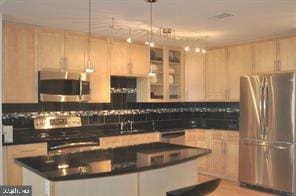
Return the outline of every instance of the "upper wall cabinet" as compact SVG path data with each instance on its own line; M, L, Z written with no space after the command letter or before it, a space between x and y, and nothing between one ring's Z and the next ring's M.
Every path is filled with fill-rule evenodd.
M129 69L130 75L135 76L142 76L144 77L148 75L149 69L149 48L145 45L135 44L131 44L129 45L130 49L130 61L129 65L130 65Z
M279 59L280 58L281 71L285 71L296 70L296 37L292 37L291 38L279 39L280 49Z
M226 99L226 88L227 82L226 61L226 50L227 49L223 48L221 49L209 50L206 55L206 94L207 100L212 101L222 101Z
M118 75L125 76L129 75L129 62L128 49L128 45L126 42L113 40L111 42L110 60L111 58L111 75Z
M65 54L66 60L65 65L67 70L76 71L83 71L86 65L87 55L87 35L85 34L80 33L66 32L65 35Z
M4 23L3 40L3 103L32 103L37 102L36 95L35 93L37 88L36 83L35 58L35 29L31 27L9 23Z
M90 102L96 102L94 103L102 102L107 103L105 102L110 102L110 70L109 55L108 41L106 40L101 39L93 37L91 40L91 57L90 55L92 65L95 70L96 71L90 74L90 80L91 84L90 89L91 87L90 95L91 93L91 98Z
M229 46L228 53L229 78L229 99L233 101L239 101L240 91L240 76L247 75L252 73L252 49L251 44L247 44L249 45L241 45L230 47Z
M37 64L39 68L39 70L50 69L61 69L64 65L64 32L62 31L55 30L42 28L38 28L37 49Z
M201 54L198 54L194 52L186 52L185 55L185 79L186 77L185 84L185 101L204 101L205 99L205 55Z
M258 42L253 44L253 50L254 54L253 58L254 65L253 72L256 73L272 72L276 70L275 68L276 56L276 41L274 40L268 40L270 41Z
M138 44L129 44L125 42L113 40L112 42L111 40L111 49L110 53L111 59L111 75L128 76L142 77L146 77L148 75L149 69L149 49L147 46Z

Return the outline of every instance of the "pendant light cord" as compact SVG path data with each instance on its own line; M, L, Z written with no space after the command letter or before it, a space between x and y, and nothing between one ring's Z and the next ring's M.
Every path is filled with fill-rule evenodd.
M91 61L90 60L90 43L91 39L90 41L91 37L91 0L89 0L89 25L88 40L88 61ZM86 62L88 63L90 62L88 62Z
M152 4L154 3L150 2L150 44L152 41L152 19L153 21L152 14Z

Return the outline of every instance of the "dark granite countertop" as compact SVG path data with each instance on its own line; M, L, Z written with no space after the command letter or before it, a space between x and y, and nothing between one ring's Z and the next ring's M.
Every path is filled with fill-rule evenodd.
M76 128L71 128L71 131L79 131L87 133L95 134L96 135L98 139L102 137L114 136L125 135L135 134L139 134L155 132L159 132L161 133L166 132L170 132L186 130L193 129L205 129L197 125L194 121L179 122L173 123L165 122L165 121L157 126L154 131L151 125L152 124L143 124L137 127L134 128L138 130L137 132L130 133L126 132L123 134L121 132L118 128L117 125L107 126L87 126ZM11 145L28 144L35 143L46 142L46 140L42 140L32 137L39 131L37 131L33 129L26 129L22 130L14 130L13 143L4 143L3 141L3 145ZM61 130L56 129L58 130L50 130L50 132L59 131ZM238 131L236 130L228 130L231 131ZM63 130L66 131L68 130Z
M211 153L211 151L207 149L190 147L163 143L152 143L148 144L144 144L132 146L115 148L113 149L106 149L65 154L61 155L32 157L16 159L19 164L26 168L51 181L58 181L79 179L92 178L125 174L156 169L186 162ZM147 161L148 159L152 161Z

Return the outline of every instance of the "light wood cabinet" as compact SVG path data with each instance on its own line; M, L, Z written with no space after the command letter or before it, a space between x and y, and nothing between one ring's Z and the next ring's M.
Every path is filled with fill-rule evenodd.
M159 142L160 141L160 137L159 133L155 132L153 133L136 134L126 135L114 136L108 137L104 137L100 138L100 147L104 149L109 148L113 148L123 146L135 145L140 144L148 143Z
M122 144L121 137L119 136L113 136L111 137L101 137L100 140L100 148L106 149L107 148L113 148L122 146Z
M226 99L225 94L227 85L226 58L226 48L221 48L223 49L219 49L209 50L206 55L206 96L207 100L212 101L223 101Z
M239 138L238 133L231 131L226 131L225 134L225 142L224 146L225 162L225 174L226 176L234 179L238 179L238 175L239 157Z
M160 134L157 132L153 132L155 133L149 133L141 134L141 143L148 143L159 142L160 140Z
M223 131L216 131L212 130L210 134L210 147L212 151L212 153L210 156L210 164L209 171L217 175L224 175L225 162L224 149L224 142Z
M4 23L3 34L3 76L3 103L37 103L37 88L36 83L37 75L35 61L35 39L36 33L33 27L11 23Z
M251 44L245 44L247 45L243 45L233 46L228 48L228 54L229 80L229 99L232 101L239 101L240 97L240 76L252 74L252 49Z
M97 102L105 103L110 102L110 72L109 55L108 57L109 52L108 41L94 37L92 37L91 42L91 53L90 57L92 65L92 66L95 70L95 72L91 73L90 76L90 102L99 103Z
M280 61L281 71L291 71L291 70L295 71L296 69L296 37L292 37L288 38L280 39L279 42L280 47L279 52L280 53L279 55Z
M187 146L196 147L197 143L195 142L197 142L196 135L196 130L194 129L190 130L186 130L185 133L185 145Z
M86 34L70 32L66 32L65 35L65 48L66 66L67 70L72 71L76 71L81 72L85 69L87 61L87 54L88 56L87 49L87 36Z
M254 62L253 68L253 72L256 73L272 72L276 70L275 66L276 58L276 41L274 40L271 40L267 41L257 42L253 44L253 64Z
M194 52L188 52L186 53L185 54L185 101L204 101L205 99L205 55L201 54L198 54Z
M129 74L129 62L128 45L126 42L113 40L111 42L111 49L110 53L111 63L111 75L128 76Z
M210 147L212 151L212 153L210 156L210 166L208 172L209 174L214 175L220 177L224 177L228 179L237 180L238 178L238 170L239 148L239 138L238 134L240 134L236 131L215 131L211 130L209 134L210 134Z
M198 147L207 149L211 148L209 146L209 136L208 131L199 129L196 132L196 147ZM205 157L200 157L198 160L198 169L200 172L204 172L208 171L209 167L209 156L203 156Z
M36 156L47 155L47 143L38 143L36 144L17 145L11 146L6 146L4 147L3 160L4 164L2 165L4 166L3 171L5 172L4 177L4 183L7 185L22 185L22 167L18 164L15 161L16 158L20 158Z
M39 70L60 70L65 69L66 64L64 50L64 31L55 30L51 29L43 28L38 28L37 33L38 31L37 40L37 57L36 59Z
M149 68L149 49L146 45L134 44L129 44L130 53L129 54L130 61L129 66L129 72L131 76L142 77L146 77L148 76Z

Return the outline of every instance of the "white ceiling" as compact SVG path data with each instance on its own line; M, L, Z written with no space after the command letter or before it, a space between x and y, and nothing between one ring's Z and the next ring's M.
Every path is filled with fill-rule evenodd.
M181 40L168 41L161 39L160 41L175 45L184 46L190 43L196 43L192 40L202 36L208 36L206 45L209 47L214 47L236 43L287 35L296 34L296 0L160 0L154 5L153 12L154 21L153 25L156 30L159 27L170 27L176 29L176 34ZM88 0L8 0L4 5L4 19L11 21L45 26L69 30L86 32L88 29ZM146 32L142 30L149 28L149 4L141 0L92 0L92 31L99 35L126 38L128 34L128 28L132 27L132 35L139 41L144 41L147 37ZM232 14L235 16L219 20L210 17L224 12ZM122 30L113 30L109 27L112 23L112 17L115 18L116 27Z

